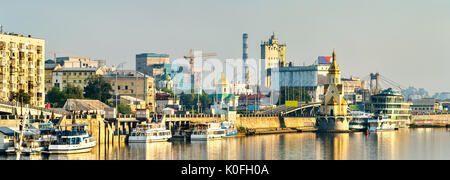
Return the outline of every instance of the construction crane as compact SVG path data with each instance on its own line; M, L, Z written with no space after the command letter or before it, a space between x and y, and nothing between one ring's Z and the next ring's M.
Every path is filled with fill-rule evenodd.
M77 53L73 51L59 50L46 50L46 53L49 54L53 54L54 56L54 60L55 64L57 64L56 59L56 54L63 53L68 54L75 53Z
M195 58L204 57L216 56L218 54L214 53L207 53L198 55L194 55L192 49L190 49L190 51L189 56L184 56L185 59L190 61L189 62L191 67L191 92L194 93L193 91L194 91L195 80L194 77L194 60ZM201 89L199 86L199 95L197 97L197 103L198 111L196 112L200 112L200 104L201 104L199 100L199 96L201 95Z
M189 58L190 62L191 66L192 66L194 62L194 58L203 57L215 56L218 54L214 53L209 53L203 54L196 56L193 55L193 51L194 50L190 49L190 55L188 56L184 56L184 58L188 60Z

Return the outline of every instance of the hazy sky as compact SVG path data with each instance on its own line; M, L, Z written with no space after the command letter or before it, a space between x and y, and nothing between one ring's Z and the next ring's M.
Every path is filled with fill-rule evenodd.
M165 0L158 1L145 0L79 0L75 1L59 0L23 0L2 2L0 8L0 22L6 31L27 34L46 39L46 49L73 51L74 53L60 55L85 56L107 60L111 65L126 61L125 68L135 69L135 54L144 52L167 53L173 60L189 53L189 48L218 53L218 59L242 58L242 33L249 33L249 58L260 58L260 43L267 40L274 31L281 42L287 43L287 59L295 64L311 64L319 55L330 55L333 48L336 48L337 60L345 77L355 76L365 78L371 72L378 72L404 86L422 87L431 92L450 91L450 15L450 0L311 0L307 1L299 0ZM53 58L49 53L46 59Z

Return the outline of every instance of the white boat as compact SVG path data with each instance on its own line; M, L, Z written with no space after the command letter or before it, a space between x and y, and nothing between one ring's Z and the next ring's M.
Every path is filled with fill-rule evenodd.
M231 137L235 136L239 134L237 129L231 122L225 121L221 123L222 127L221 127L225 132L225 137Z
M367 122L371 119L373 118L373 113L368 113L361 111L351 111L350 114L351 117L352 115L352 119L349 123L349 128L350 130L359 131L365 131L367 128Z
M144 143L153 142L168 141L172 136L170 130L165 129L164 125L160 123L151 123L149 124L138 124L136 128L132 131L128 139L129 144L130 143Z
M194 141L201 140L199 141L204 141L217 139L221 139L225 137L226 135L225 130L221 128L221 124L219 123L208 123L206 124L199 124L193 131L191 135L191 140Z
M386 131L395 130L396 126L396 124L394 120L388 119L384 116L379 116L375 118L368 121L368 130L372 132L382 131Z
M44 153L55 154L61 154L78 153L89 152L94 148L97 143L96 138L92 136L85 130L86 124L81 125L76 125L60 126L61 130L56 133L56 140L50 142L48 148ZM71 128L71 130L62 130L62 128Z

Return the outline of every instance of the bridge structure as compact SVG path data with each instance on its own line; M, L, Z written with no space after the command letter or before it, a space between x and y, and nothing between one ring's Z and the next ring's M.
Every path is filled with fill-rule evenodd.
M274 108L267 109L263 111L258 112L255 114L275 115L279 115L291 117L315 117L316 115L320 110L321 102L316 102L318 103L312 103L300 104L296 107L287 107L284 105L280 105Z
M53 108L49 109L41 107L38 107L27 104L22 105L18 102L12 102L0 101L0 115L22 115L26 113L29 115L34 116L44 116L48 117L59 118L65 115L69 114L70 113L66 111L61 109L57 109Z

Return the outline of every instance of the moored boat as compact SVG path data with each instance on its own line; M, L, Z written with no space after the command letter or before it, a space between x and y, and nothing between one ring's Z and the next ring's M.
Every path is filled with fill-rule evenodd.
M368 113L361 111L351 111L350 114L352 116L352 120L349 123L349 129L353 131L365 131L367 128L367 124L369 120L373 118L373 113Z
M395 130L396 128L396 122L383 116L377 116L377 117L368 121L368 130L372 132L387 131Z
M83 124L81 125L75 125L59 126L60 130L56 132L56 139L50 142L47 150L43 153L56 154L60 154L79 153L88 152L92 150L95 146L97 142L95 137L90 135L86 130L87 124ZM71 130L67 130L68 127Z
M239 134L237 128L235 127L234 126L231 122L226 121L221 123L222 127L221 127L225 132L225 137L231 137L235 136Z
M138 124L136 128L133 130L128 138L128 142L131 143L144 143L153 142L168 141L172 136L170 131L164 128L166 127L161 123L151 123L149 124Z
M207 123L205 124L198 124L196 128L192 131L191 137L191 141L198 141L196 140L204 141L217 139L221 139L225 137L226 135L225 130L221 128L221 124L219 123Z

